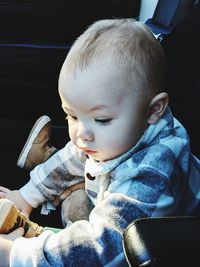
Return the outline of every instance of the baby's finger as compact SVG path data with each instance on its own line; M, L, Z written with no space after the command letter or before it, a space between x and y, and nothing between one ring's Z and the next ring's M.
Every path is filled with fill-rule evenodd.
M6 198L7 196L7 194L2 192L0 192L0 200L2 198Z
M21 210L21 211L28 219L30 216L30 211L26 210Z
M23 236L24 232L24 229L21 227L8 234L0 234L0 236L4 238L5 239L14 241L16 238Z
M0 192L7 193L9 193L11 190L5 187L1 186L0 187Z
M10 193L12 191L7 188L2 186L0 186L0 198L6 198L9 192Z
M17 229L9 234L9 240L13 240L13 241L17 238L23 236L24 232L24 229L21 227Z

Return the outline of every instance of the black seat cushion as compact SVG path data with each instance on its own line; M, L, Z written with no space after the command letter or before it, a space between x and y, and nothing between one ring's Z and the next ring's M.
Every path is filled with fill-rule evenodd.
M182 267L199 266L200 231L200 219L196 217L171 217L167 218L145 218L136 220L126 228L123 238L123 246L125 254L130 266L139 267L145 266L146 267Z

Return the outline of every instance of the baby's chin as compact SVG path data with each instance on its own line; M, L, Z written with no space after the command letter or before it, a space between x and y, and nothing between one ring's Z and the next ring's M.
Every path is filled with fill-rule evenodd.
M116 159L116 158L120 156L121 155L114 155L116 156L112 155L114 156L91 156L92 159L97 162L105 162Z
M94 156L89 156L89 159L90 157L93 161L100 162L105 162L109 160L110 159L104 158L106 157Z

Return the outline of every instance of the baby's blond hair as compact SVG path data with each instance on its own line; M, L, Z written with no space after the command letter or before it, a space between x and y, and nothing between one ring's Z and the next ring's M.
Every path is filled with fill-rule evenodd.
M146 25L133 19L110 19L106 20L101 20L94 23L76 40L67 56L65 63L65 70L75 71L79 69L83 70L91 65L89 64L96 63L98 67L98 61L103 58L111 58L113 63L126 67L126 69L132 76L142 99L149 100L151 97L160 92L165 91L165 57L161 46L158 40L153 35Z

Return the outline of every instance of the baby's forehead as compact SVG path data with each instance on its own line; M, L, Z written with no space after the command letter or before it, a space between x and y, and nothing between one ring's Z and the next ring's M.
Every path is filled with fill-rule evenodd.
M62 76L64 77L68 75L73 75L77 79L81 79L83 75L88 74L90 80L91 78L91 81L95 75L95 77L97 82L107 84L108 87L112 86L117 87L117 85L128 86L134 82L135 81L136 82L134 69L132 65L127 62L120 62L120 60L116 61L116 60L112 58L112 56L108 54L108 56L103 57L95 58L91 61L89 65L85 66L81 66L77 65L74 69L71 69L69 65L70 62L66 61L63 68L62 69Z
M103 96L116 99L116 97L123 98L126 96L131 96L134 91L134 88L137 88L134 81L132 73L123 66L119 64L117 65L110 61L101 59L97 62L90 65L84 68L78 68L75 70L71 71L63 69L63 75L60 75L63 79L62 83L68 86L69 93L75 93L75 91L79 91L80 94L84 94L88 93L96 97L101 97ZM69 86L73 86L73 90L69 87Z

